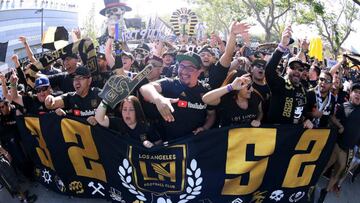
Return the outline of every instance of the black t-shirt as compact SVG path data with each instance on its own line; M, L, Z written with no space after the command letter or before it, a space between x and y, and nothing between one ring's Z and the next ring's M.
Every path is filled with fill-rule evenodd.
M341 89L340 89L338 93L336 94L338 95L335 95L337 105L338 104L343 104L343 103L348 101L348 97L349 97L348 93L344 91Z
M204 84L209 84L211 89L215 89L221 86L227 75L229 69L221 65L220 61L219 60L216 64L212 64L209 68L208 71L202 72L199 78L200 81Z
M250 99L248 101L248 107L249 108L245 109L240 108L236 102L236 94L232 93L223 96L219 105L220 117L220 123L221 127L231 126L235 125L244 124L250 124L252 120L256 119L259 112L258 107L261 101L259 97L255 94L257 93L252 92L251 95Z
M83 98L74 92L67 93L61 96L64 102L64 109L69 113L75 116L84 117L94 116L95 115L95 111L98 106L102 100L98 95L101 90L98 88L94 87L89 90L89 91L87 95Z
M6 143L15 138L15 139L19 139L19 133L16 122L16 109L11 107L11 109L10 114L6 115L0 115L0 139L1 143Z
M166 122L162 119L163 124L165 132L164 140L166 141L181 137L192 133L196 129L204 124L206 119L207 113L207 105L202 102L202 96L209 90L209 86L205 86L200 82L194 87L190 88L183 85L178 78L173 79L165 78L157 81L161 86L162 90L161 94L165 97L170 98L179 98L178 102L173 104L174 110L173 115L176 121L172 122Z
M51 87L56 90L57 89L58 89L64 93L76 91L75 90L73 86L73 79L72 75L71 75L66 72L63 72L58 74L48 76L50 83Z
M165 77L172 78L176 77L178 74L178 64L173 64L168 67L164 67L162 72L161 75Z
M109 117L109 128L116 131L120 132L123 135L128 136L138 141L142 142L146 140L153 142L157 141L161 139L160 136L154 127L148 123L137 123L136 127L133 129L129 128L124 122L123 119L116 117Z
M340 123L344 126L344 130L343 134L338 136L338 140L337 141L340 147L344 150L346 150L353 149L355 145L359 143L360 141L360 106L355 106L350 103L351 102L346 102L343 104L338 106L336 113L336 117L340 120Z
M24 114L41 115L45 114L46 113L52 111L45 107L45 104L39 101L36 96L23 96L22 98L24 106Z
M320 119L313 119L313 124L315 124L315 127L330 127L330 120L331 115L333 115L335 110L335 106L336 102L335 101L335 97L331 94L324 98L319 95L317 99L316 94L320 94L315 92L316 90L309 91L307 94L309 101L315 101L317 102L312 104L308 103L308 109L319 108L317 109L322 111L322 115Z

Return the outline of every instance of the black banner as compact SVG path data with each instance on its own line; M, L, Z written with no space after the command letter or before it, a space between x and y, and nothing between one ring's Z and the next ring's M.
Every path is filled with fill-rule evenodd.
M3 42L5 43L0 42L0 62L5 62L6 59L6 55L8 46L8 42Z
M316 183L331 153L336 137L329 129L319 129L305 130L301 126L287 125L267 126L263 128L252 128L244 126L240 128L225 128L207 131L196 136L189 136L169 143L165 146L159 146L149 149L144 148L141 144L129 138L107 129L98 126L92 127L80 121L49 114L39 117L25 117L21 127L23 140L36 164L36 174L40 182L55 191L68 195L90 198L101 198L111 200L115 202L176 202L180 203L193 202L217 203L222 202L236 203L247 202L309 202Z

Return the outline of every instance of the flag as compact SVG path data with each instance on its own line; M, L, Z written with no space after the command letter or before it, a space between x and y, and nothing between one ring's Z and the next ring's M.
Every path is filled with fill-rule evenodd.
M2 43L0 41L0 62L5 62L7 49L8 45L8 42Z
M42 43L42 47L51 50L57 50L62 48L68 45L69 35L67 30L62 26L58 27L49 27L44 36Z

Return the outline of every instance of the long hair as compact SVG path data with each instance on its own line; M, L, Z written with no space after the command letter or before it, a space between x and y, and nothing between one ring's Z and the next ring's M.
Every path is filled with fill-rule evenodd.
M145 123L146 121L145 115L142 108L141 104L139 100L136 96L131 95L126 98L120 103L120 107L119 108L120 112L122 111L123 107L125 101L131 102L133 104L135 111L136 122L139 123Z
M245 74L247 74L247 72L242 70L234 70L229 73L228 74L224 81L222 85L222 87L227 85L231 83L235 80L236 77L240 77Z

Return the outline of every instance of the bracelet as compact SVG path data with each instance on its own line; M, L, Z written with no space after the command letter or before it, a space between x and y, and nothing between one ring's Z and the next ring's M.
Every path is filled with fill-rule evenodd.
M99 106L100 106L105 109L107 109L107 104L105 102L101 101Z
M114 39L114 37L109 35L108 34L108 38L113 39Z
M226 87L227 91L229 92L233 91L233 88L231 84L228 84Z
M279 43L278 45L279 51L284 52L286 52L287 48L281 45L283 44Z

